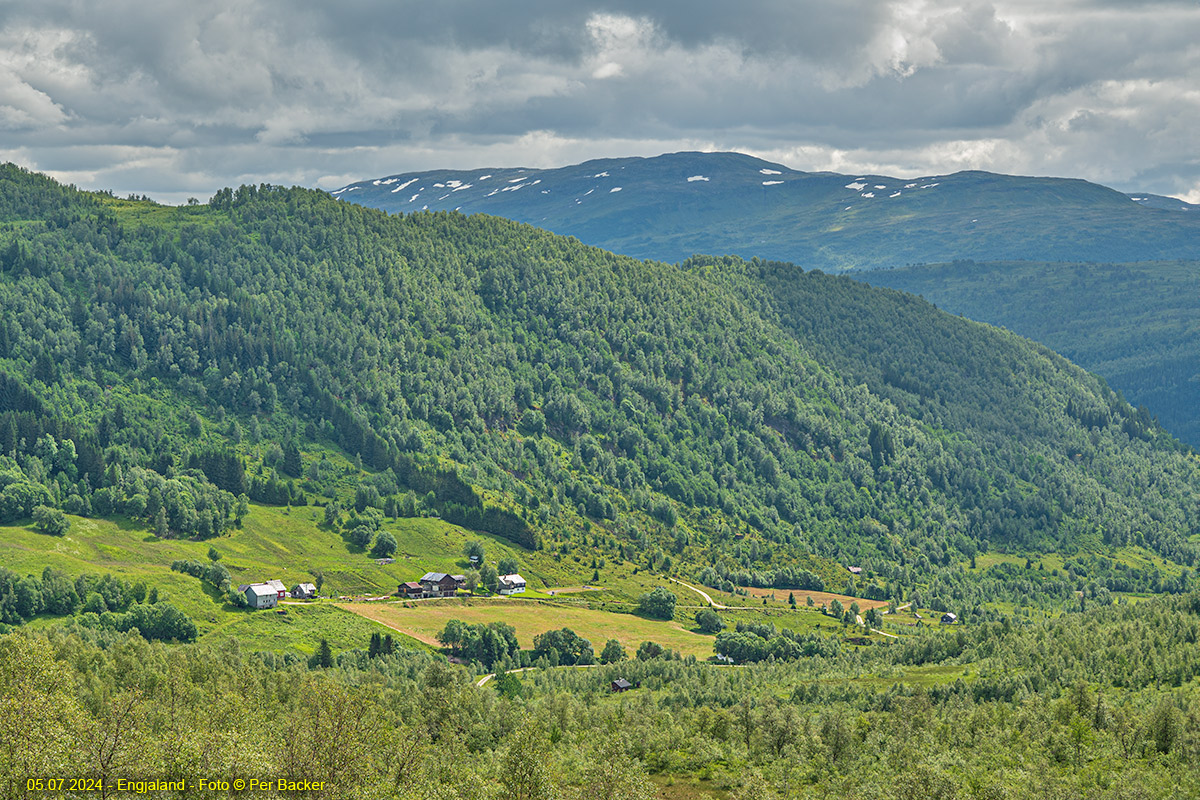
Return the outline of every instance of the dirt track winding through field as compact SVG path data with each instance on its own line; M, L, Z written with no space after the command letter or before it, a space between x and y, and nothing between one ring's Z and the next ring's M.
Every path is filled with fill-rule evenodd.
M692 585L670 576L670 580L684 586L701 595L708 604L714 609L737 610L743 610L717 603L704 591Z

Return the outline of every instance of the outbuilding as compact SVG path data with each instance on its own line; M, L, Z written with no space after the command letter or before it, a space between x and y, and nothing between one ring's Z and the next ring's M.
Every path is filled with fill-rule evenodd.
M953 624L957 622L957 617L955 613L947 612L941 616L941 622L944 624Z
M249 584L244 591L248 606L254 609L266 609L275 607L278 603L279 597L278 593L274 587L267 583Z
M291 597L295 599L310 599L315 598L317 589L314 584L308 583L299 583L291 591Z
M627 691L634 688L633 684L624 678L619 678L611 682L611 691L615 693Z

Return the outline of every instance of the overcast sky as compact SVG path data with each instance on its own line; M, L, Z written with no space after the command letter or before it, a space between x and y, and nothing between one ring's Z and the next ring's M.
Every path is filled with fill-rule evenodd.
M203 0L0 0L0 157L85 187L147 194L166 203L208 197L221 186L265 182L334 188L351 181L411 170L513 166L550 167L596 158L695 150L738 150L795 168L914 177L966 169L1085 178L1127 191L1147 191L1200 201L1200 3L1078 0L951 3L934 0L529 0L517 4L490 0Z

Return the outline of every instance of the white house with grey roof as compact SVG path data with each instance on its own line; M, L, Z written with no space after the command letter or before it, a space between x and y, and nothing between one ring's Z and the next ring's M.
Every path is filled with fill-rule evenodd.
M516 573L504 575L498 577L498 590L501 595L509 595L519 593L523 593L526 589L526 582L524 578Z

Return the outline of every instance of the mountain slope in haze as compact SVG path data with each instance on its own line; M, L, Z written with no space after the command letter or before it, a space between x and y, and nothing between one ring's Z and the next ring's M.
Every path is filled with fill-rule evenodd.
M1134 403L1148 408L1168 430L1194 446L1200 446L1200 273L1200 262L1167 262L1064 264L958 262L855 274L867 282L918 294L948 311L1004 327L1044 343L1083 366L1102 375Z
M858 589L887 597L917 589L956 608L1042 597L1070 603L1079 591L1183 589L1200 552L1189 538L1200 531L1200 463L1160 428L1119 399L1103 382L1053 353L1010 333L947 315L915 298L781 265L726 259L680 267L630 259L497 217L439 212L392 217L312 191L265 186L223 190L206 206L171 208L61 190L45 203L47 180L9 166L0 177L0 299L6 311L0 330L0 517L25 518L32 503L70 506L76 513L120 513L190 535L217 535L231 521L230 499L243 491L263 502L320 502L341 474L319 456L337 445L369 471L354 496L360 512L413 513L413 498L452 521L568 557L622 556L651 568L754 585L799 586L830 565L858 563L870 572ZM1070 558L1066 573L994 571L972 578L960 565L976 553L997 550Z
M914 179L802 172L737 153L674 153L651 158L606 159L548 170L505 168L405 173L351 184L332 192L339 199L395 212L446 210L490 214L525 222L626 255L676 262L696 253L728 254L788 261L821 270L866 269L955 260L1119 261L1200 258L1200 214L1183 202L1150 195L1128 195L1082 180L1009 176L973 171Z

